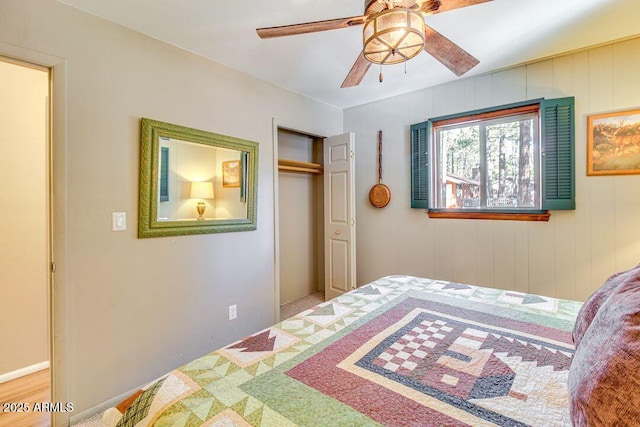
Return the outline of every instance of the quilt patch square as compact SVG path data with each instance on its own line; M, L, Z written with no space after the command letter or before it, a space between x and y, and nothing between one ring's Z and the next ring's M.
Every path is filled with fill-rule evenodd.
M440 281L433 281L429 286L430 289L438 290L453 294L469 296L473 294L478 288L477 286L470 285L452 282Z
M535 309L552 313L556 313L558 310L558 300L554 298L541 296L513 291L505 291L499 296L498 301L513 305Z
M253 335L228 346L218 351L229 360L242 367L246 367L275 354L292 345L300 341L300 339L294 335L280 329L273 327Z
M340 304L332 302L326 302L318 305L312 309L303 312L298 316L304 316L308 321L323 327L327 327L333 324L340 319L355 311L353 308Z

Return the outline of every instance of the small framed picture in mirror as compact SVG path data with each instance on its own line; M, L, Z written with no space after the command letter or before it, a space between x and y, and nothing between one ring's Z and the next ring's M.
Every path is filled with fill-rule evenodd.
M222 163L223 188L229 188L240 187L240 161L235 160L233 161L226 161Z

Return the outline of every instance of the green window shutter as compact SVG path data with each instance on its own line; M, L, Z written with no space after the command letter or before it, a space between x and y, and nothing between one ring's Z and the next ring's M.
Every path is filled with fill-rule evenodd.
M411 208L421 208L425 209L429 207L429 181L428 183L429 173L428 161L429 143L431 130L432 126L430 120L422 123L412 125L410 129L411 139Z
M543 154L542 159L542 208L546 210L575 210L575 185L574 142L575 136L574 97L547 100L542 100L540 104L542 143Z
M160 188L159 190L160 202L165 202L169 201L169 191L168 176L169 168L168 164L169 160L169 147L161 147L160 173Z

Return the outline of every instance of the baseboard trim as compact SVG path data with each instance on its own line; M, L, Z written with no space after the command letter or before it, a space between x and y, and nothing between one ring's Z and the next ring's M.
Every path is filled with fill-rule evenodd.
M4 374L0 374L0 384L25 376L29 375L36 372L49 368L50 364L48 360L44 362L42 362Z
M75 414L70 417L70 425L74 426L73 425L96 415L105 411L110 408L115 406L135 392L141 389L141 387L138 387L128 392L122 394L107 401L83 411L79 413Z

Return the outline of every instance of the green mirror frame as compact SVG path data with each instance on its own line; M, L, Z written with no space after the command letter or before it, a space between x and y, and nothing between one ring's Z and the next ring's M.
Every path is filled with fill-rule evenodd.
M142 117L141 126L140 173L138 231L138 237L142 238L232 232L257 230L257 188L258 166L258 143L154 120ZM237 150L246 155L246 194L247 214L246 218L230 219L209 219L201 221L158 221L158 215L160 159L161 155L160 142L160 137L168 138L232 150Z

